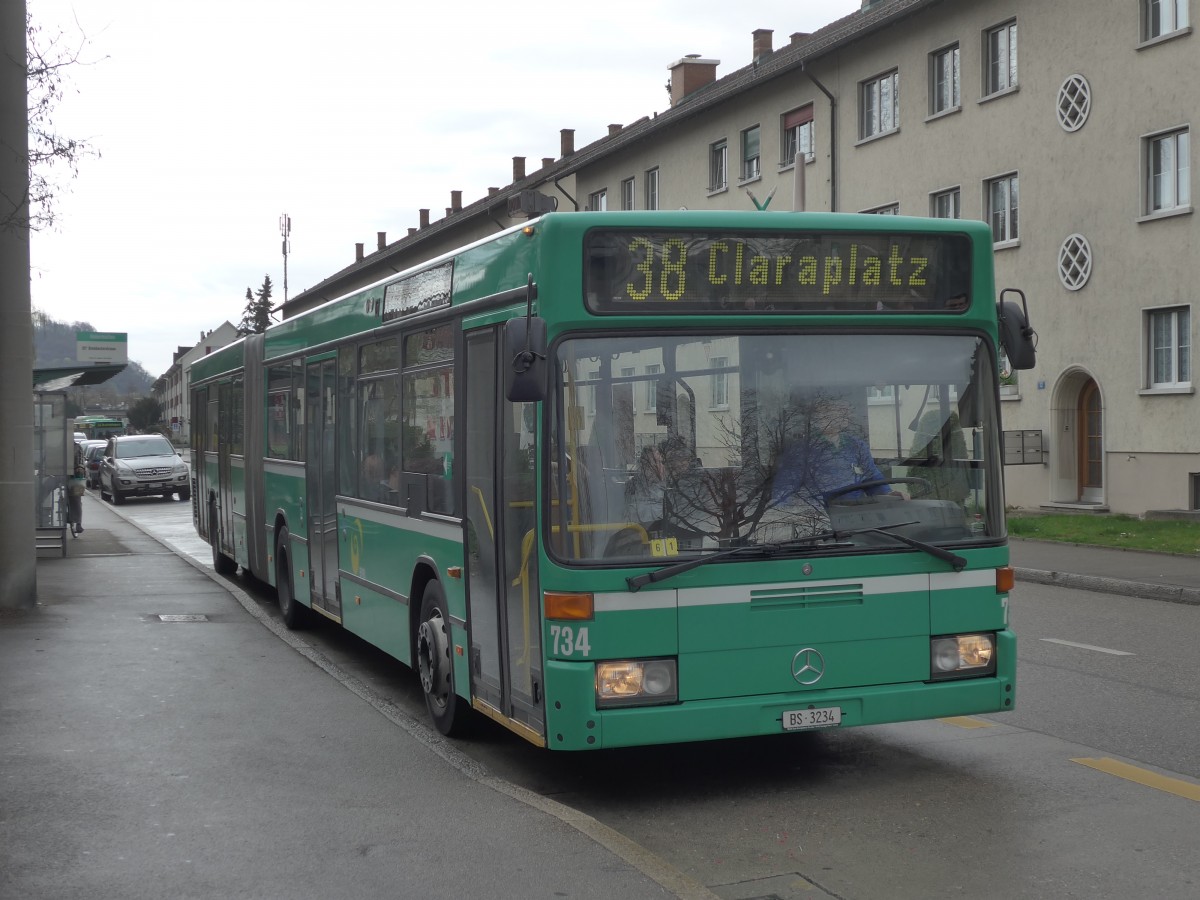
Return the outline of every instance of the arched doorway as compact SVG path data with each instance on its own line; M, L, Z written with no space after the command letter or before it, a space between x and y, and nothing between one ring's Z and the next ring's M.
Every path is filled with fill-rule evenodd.
M1050 503L1072 505L1078 504L1101 505L1105 503L1105 465L1103 423L1103 398L1100 386L1090 373L1080 368L1072 368L1061 376L1054 390L1051 410L1050 461L1051 470Z
M1103 459L1103 421L1101 397L1097 383L1089 378L1080 389L1077 413L1077 479L1078 501L1088 503L1100 503L1104 502Z

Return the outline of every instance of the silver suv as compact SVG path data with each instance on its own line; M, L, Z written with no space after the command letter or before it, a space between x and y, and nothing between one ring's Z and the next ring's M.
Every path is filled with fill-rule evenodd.
M161 495L166 500L176 493L182 501L190 500L189 470L186 464L168 440L160 434L116 436L109 438L101 465L99 489L102 497L111 496L112 502L119 505L129 496Z

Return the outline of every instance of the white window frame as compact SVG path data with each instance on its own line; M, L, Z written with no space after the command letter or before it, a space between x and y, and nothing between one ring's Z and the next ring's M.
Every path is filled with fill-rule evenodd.
M1147 391L1154 392L1190 391L1192 387L1191 372L1191 306L1178 306L1144 309L1145 382Z
M984 96L990 96L1015 90L1018 84L1018 46L1017 21L1014 19L986 30L983 38Z
M726 138L712 143L709 147L709 185L708 190L709 194L728 190L728 143Z
M588 210L593 211L607 211L607 189L605 188L589 194L588 206Z
M631 411L635 414L639 411L634 386L635 367L621 367L620 371L620 375L623 380L622 384L628 386L631 406ZM622 387L620 385L615 387Z
M644 208L648 210L659 210L659 168L656 167L645 171L644 187L645 201Z
M1151 216L1191 209L1190 184L1190 128L1184 127L1143 137L1144 203L1144 215Z
M900 128L899 105L899 77L898 68L862 82L859 86L859 138L863 141L895 132Z
M656 364L646 365L646 373L647 377L645 397L645 412L657 412L657 388L658 380L657 376L662 373L662 367Z
M741 182L745 183L761 178L761 130L758 124L742 131L740 136L741 156Z
M813 119L783 131L783 145L781 149L781 169L794 165L800 157L805 163L813 161L814 157L813 144Z
M728 384L729 376L728 372L713 372L712 377L712 389L710 405L709 409L727 409L729 404L728 391ZM723 369L728 367L728 357L720 356L710 358L710 366L715 369Z
M930 216L934 218L941 218L956 219L961 218L961 187L955 187L936 192L930 195Z
M1142 42L1151 41L1179 33L1187 29L1189 25L1189 0L1142 0Z
M597 393L599 389L601 370L597 369L587 373L587 379L590 383L590 388L587 392L586 401L586 415L595 417L597 409Z
M621 210L635 210L635 177L630 177L621 181Z
M873 208L862 210L863 214L888 215L899 215L899 202L892 203Z
M956 43L933 52L929 55L930 95L930 116L936 116L961 109L961 91L960 46Z
M984 201L985 219L992 228L994 246L1015 245L1019 240L1019 184L1018 173L1012 172L986 180L984 187ZM1002 211L997 208L997 199L1005 206Z

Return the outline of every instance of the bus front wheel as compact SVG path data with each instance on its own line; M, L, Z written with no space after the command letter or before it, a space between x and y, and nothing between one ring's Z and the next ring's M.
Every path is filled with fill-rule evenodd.
M416 644L417 667L429 713L438 731L447 736L460 736L467 731L469 710L465 701L456 694L455 687L447 611L444 592L438 582L432 581L425 586L422 596Z

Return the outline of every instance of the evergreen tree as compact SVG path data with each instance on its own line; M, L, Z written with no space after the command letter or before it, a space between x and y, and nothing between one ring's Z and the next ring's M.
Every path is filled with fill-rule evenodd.
M271 299L273 286L269 275L265 275L263 284L256 293L248 287L246 291L246 304L241 321L238 327L241 334L258 333L264 332L271 322Z
M264 275L264 281L261 287L255 294L256 301L254 323L256 332L264 332L271 323L272 295L273 286L269 275Z

